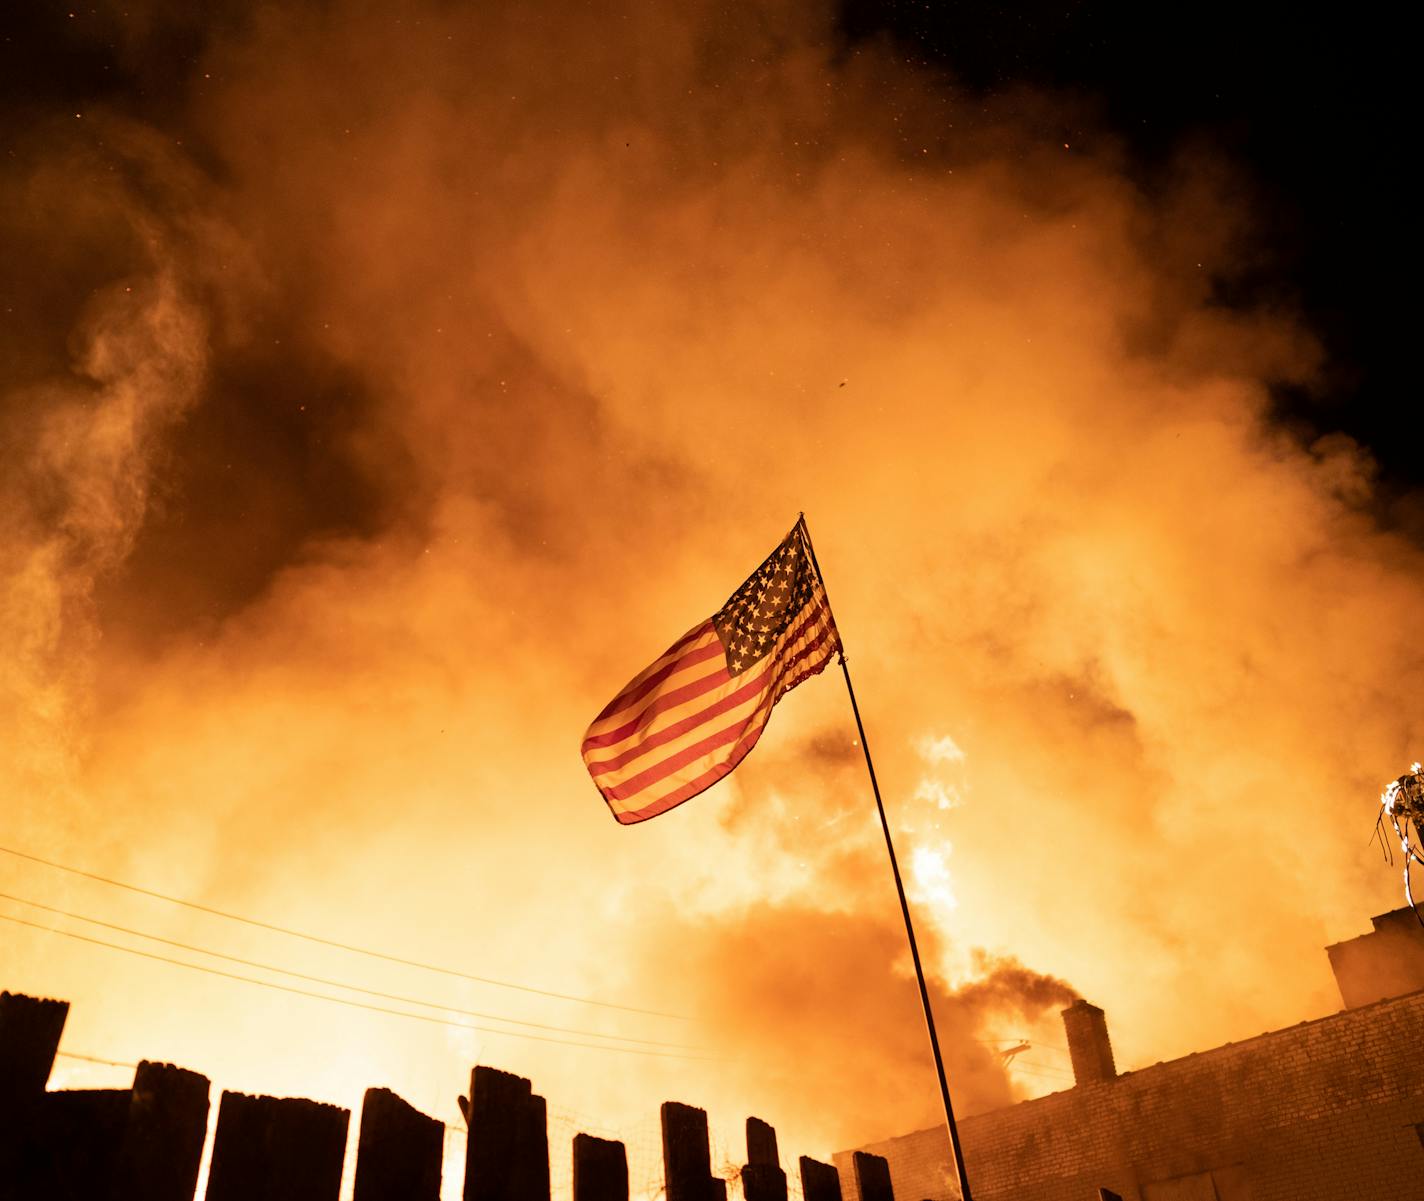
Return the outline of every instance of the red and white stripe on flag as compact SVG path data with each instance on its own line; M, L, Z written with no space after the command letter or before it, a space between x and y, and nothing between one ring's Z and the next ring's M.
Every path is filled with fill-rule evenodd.
M659 815L703 791L733 770L756 744L777 700L799 683L822 670L841 646L824 590L812 564L802 522L714 616L698 624L624 687L591 724L582 740L582 759L618 822L629 824Z

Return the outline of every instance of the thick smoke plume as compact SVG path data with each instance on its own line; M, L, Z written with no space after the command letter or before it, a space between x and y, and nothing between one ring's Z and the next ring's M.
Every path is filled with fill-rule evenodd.
M1215 300L1254 237L1239 178L1198 148L1145 187L1111 142L1059 96L976 97L873 46L844 46L827 11L771 3L729 18L720 6L346 3L234 8L205 28L158 5L104 9L73 35L119 46L146 99L37 118L3 169L0 226L7 245L0 463L0 842L242 913L487 976L683 1014L690 1022L581 1007L325 953L4 860L6 890L232 953L483 1012L704 1048L712 1063L627 1055L439 1029L171 969L6 924L4 985L72 997L71 1047L114 1059L167 1058L210 1072L223 1086L351 1101L385 1083L449 1121L472 1059L525 1072L574 1117L616 1132L670 1097L708 1106L725 1129L751 1111L778 1125L788 1151L816 1154L933 1123L937 1102L894 898L842 689L831 672L783 700L759 749L719 789L644 827L620 829L604 813L575 753L584 724L634 671L722 601L805 509L845 640L925 940L956 1085L971 1110L1068 1083L1056 1012L1078 991L1108 1010L1120 1063L1130 1067L1295 1021L1338 1005L1321 947L1395 901L1365 846L1380 782L1417 754L1423 730L1394 685L1418 666L1424 571L1416 548L1372 523L1369 458L1342 436L1304 446L1269 420L1270 387L1315 379L1317 349L1287 311L1238 311ZM994 1048L1025 1034L1040 1045L1030 1069L1006 1072Z
M167 436L200 397L207 365L207 314L192 294L177 241L187 217L171 194L162 214L140 195L141 187L106 176L114 167L69 145L55 160L37 162L30 174L4 180L8 234L20 239L37 233L47 249L107 226L109 269L65 316L65 328L47 331L64 339L64 363L46 364L30 347L14 345L14 373L6 380L0 419L7 468L0 485L0 721L0 742L7 750L0 780L14 775L14 794L32 819L53 787L67 781L87 740L100 627L95 588L124 565L145 522ZM181 163L163 163L144 132L116 125L109 132L128 172L171 177L170 194L183 175ZM14 298L16 303L42 307L41 281L30 279L31 294ZM21 258L21 266L37 274L57 265ZM20 344L26 333L21 319L8 332Z

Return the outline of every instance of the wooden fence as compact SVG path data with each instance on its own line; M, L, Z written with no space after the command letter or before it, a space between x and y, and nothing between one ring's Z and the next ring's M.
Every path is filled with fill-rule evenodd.
M194 1201L208 1127L211 1083L201 1075L169 1064L141 1062L130 1089L47 1090L69 1003L0 992L0 1201ZM339 1201L351 1112L311 1100L223 1093L220 1099L205 1199L209 1201ZM551 1201L546 1105L527 1079L484 1066L472 1071L463 1201ZM384 1089L369 1089L362 1104L353 1186L354 1201L440 1201L445 1126ZM671 1101L660 1107L666 1201L727 1201L727 1183L711 1172L706 1112ZM624 1144L579 1133L572 1140L572 1201L629 1201L628 1165ZM746 1119L747 1162L739 1174L746 1201L788 1201L788 1186L772 1126L754 1117ZM804 1201L842 1201L841 1181L834 1166L801 1156L799 1164ZM893 1201L887 1161L858 1151L853 1164L862 1201Z

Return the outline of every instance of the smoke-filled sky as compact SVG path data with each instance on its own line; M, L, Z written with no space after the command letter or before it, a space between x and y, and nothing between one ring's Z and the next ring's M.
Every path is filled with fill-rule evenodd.
M66 1050L121 1061L166 1058L209 1074L219 1086L356 1104L365 1086L388 1085L447 1122L476 1060L530 1075L559 1120L636 1140L665 1098L708 1106L729 1161L748 1112L779 1127L785 1154L819 1154L932 1124L939 1105L893 889L840 674L827 672L782 700L759 747L728 781L655 822L617 827L583 771L577 744L588 721L631 675L724 600L805 510L846 647L929 960L957 1104L972 1113L1069 1083L1057 1011L1079 994L1106 1008L1120 1066L1138 1067L1338 1008L1323 948L1399 902L1399 878L1367 844L1380 786L1419 756L1424 730L1408 698L1424 611L1416 481L1390 438L1382 370L1342 292L1354 279L1292 171L1246 154L1250 95L1222 118L1142 97L1159 135L1128 120L1134 72L1045 65L1045 32L975 20L926 28L877 7L386 3L188 6L153 1L7 13L0 247L0 846L285 927L490 979L672 1015L651 1016L425 972L243 926L0 853L0 914L232 973L205 974L7 921L0 924L0 986L71 999ZM337 990L62 917L51 910L459 1011L467 1032L256 986L236 974L336 996ZM107 1084L123 1071L68 1059L57 1080ZM493 1017L528 1021L591 1049L518 1038ZM1037 1044L1006 1075L994 1047L1022 1036Z

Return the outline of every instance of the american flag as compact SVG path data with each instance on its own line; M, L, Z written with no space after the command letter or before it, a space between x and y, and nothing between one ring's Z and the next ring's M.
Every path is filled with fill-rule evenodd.
M800 682L821 671L842 646L812 555L803 518L764 562L711 618L699 623L627 684L592 722L583 739L582 756L594 782L620 823L629 824L659 815L703 791L733 770L756 744L777 700Z

